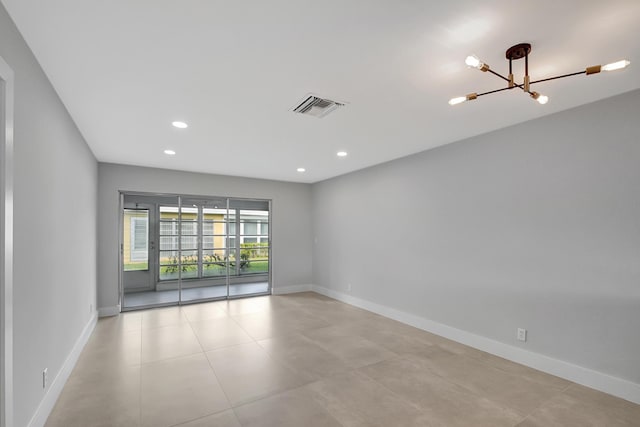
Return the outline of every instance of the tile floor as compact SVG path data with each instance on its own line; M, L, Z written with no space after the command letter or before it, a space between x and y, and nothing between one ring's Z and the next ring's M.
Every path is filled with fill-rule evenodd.
M313 293L302 293L283 296L269 296L125 313L119 316L100 320L47 422L48 427L133 426L236 427L395 426L507 426L530 427L571 426L640 426L640 406L531 369Z

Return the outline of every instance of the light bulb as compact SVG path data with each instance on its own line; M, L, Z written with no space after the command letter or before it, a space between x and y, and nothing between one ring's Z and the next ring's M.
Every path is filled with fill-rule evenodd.
M477 93L471 93L467 95L466 96L453 98L447 102L451 105L456 105L466 101L473 100L477 99L478 96Z
M548 97L544 95L541 95L537 98L537 102L543 105L547 103L549 99Z
M531 97L539 103L543 105L547 103L549 99L548 97L537 92L532 92L530 95Z
M451 105L456 105L464 102L468 99L467 98L463 96L464 97L458 97L450 99L448 102Z
M175 121L171 123L173 126L180 129L184 129L188 127L187 123L180 121Z
M470 66L471 67L480 68L481 64L482 64L480 60L474 55L470 55L469 57L468 55L465 61L466 65Z
M167 149L168 150L164 150L164 153L168 155L174 155L177 153L173 150Z
M601 67L602 72L603 71L613 71L617 70L622 69L630 65L630 61L626 60L621 60L616 62L607 64Z

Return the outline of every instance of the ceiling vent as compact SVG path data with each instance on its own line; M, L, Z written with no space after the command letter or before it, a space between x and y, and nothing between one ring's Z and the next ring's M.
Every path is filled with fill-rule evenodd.
M314 95L310 94L305 97L303 101L296 106L292 111L296 113L313 116L321 118L338 108L344 106L344 103L337 102L329 99L324 99Z

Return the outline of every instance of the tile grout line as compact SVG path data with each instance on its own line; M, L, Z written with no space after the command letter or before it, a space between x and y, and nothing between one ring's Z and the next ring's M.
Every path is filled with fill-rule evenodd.
M465 385L446 377L435 371L429 368L426 368L431 374L450 384L461 388L468 393L476 398L485 399L498 406L513 411L515 414L524 416L518 423L518 424L522 422L528 415L523 413L510 405L504 404L486 396L481 395L472 390ZM376 380L364 372L359 372L366 376L382 386L387 389L388 389L384 384L380 383ZM401 359L407 356L404 354L402 355L398 355L397 359ZM376 363L367 365L362 367L371 366L376 364L386 362L382 361ZM462 354L452 354L458 356L467 357ZM394 391L389 389L392 393ZM387 359L392 361L393 359Z
M140 366L140 376L139 387L140 393L139 400L140 426L143 427L142 412L142 376L144 365L148 365L156 363L161 363L182 358L190 357L202 353L204 354L204 351L196 353L161 359L144 362L142 360L142 346L143 342L142 335L145 329L142 326L142 317L141 319L141 343ZM197 340L202 350L202 346L186 315L182 313L178 305L178 310L181 316L185 319ZM148 328L145 330L155 330L167 327L171 327L185 323L186 322L179 322L152 328ZM192 420L187 420L183 422L189 422Z
M359 375L363 375L369 379L401 400L407 403L416 409L420 412L426 415L427 413L418 405L412 402L386 386L370 376L367 373L358 371L362 368L353 369L353 372ZM371 366L391 360L401 358L398 354L396 357L375 363L364 366L362 367Z
M510 405L505 404L488 397L477 394L477 393L469 388L464 384L459 383L455 381L452 381L436 372L432 372L437 376L463 388L476 397L484 398L483 397L497 405L505 407L519 414L522 414L524 418L517 423L516 426L522 422L546 403L557 396L563 393L565 391L556 390L552 396L545 399L536 407L528 413L522 412L518 409L514 408ZM507 375L516 377L522 380L521 376L488 364L479 359L463 354L453 354L457 356L480 363L485 368L483 369L495 370ZM533 380L524 380L539 384ZM571 387L570 383L567 387Z
M229 318L241 329L244 330L242 331L248 335L253 341L253 342L257 343L258 340L245 329L234 317L234 316L228 313Z
M203 354L206 352L199 337L190 321L186 315L185 317L187 318L187 322L199 345L201 349ZM205 355L206 358L206 353Z
M559 396L563 395L569 388L574 385L571 381L564 389L555 391L556 392L552 394L547 398L540 402L541 403L528 413L524 415L526 416L517 424L513 427L516 427L527 419L531 417L534 413L542 408L546 404Z
M298 378L304 381L297 386L280 389L273 392L258 396L254 399L249 399L231 407L236 415L235 408L252 403L301 387L305 386L314 382L317 380L307 381L303 380L292 368L282 361L276 359L260 344L258 339L249 333L237 320L233 318L234 316L229 314L229 316L253 341L265 354L271 361L287 370L297 378ZM282 335L279 337L297 334L302 335L301 331L295 331L290 334ZM247 314L260 314L268 310L264 310L262 311L258 311L254 313L244 313ZM243 343L238 344L226 347L227 348L243 345ZM273 337L263 338L264 339L270 339L277 338L278 336ZM291 309L291 307L288 307L284 310Z
M231 402L228 395L221 382L209 358L206 353L208 353L204 349L201 342L190 321L189 322L190 328L191 328L197 340L203 351L203 354L215 378L217 383L224 395L228 405L228 408L224 410L233 409ZM224 411L219 411L206 416L212 415L216 413L222 412ZM237 417L234 411L234 415L237 420Z

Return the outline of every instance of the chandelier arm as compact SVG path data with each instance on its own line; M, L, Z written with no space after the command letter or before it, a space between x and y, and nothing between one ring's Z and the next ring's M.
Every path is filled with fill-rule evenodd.
M508 82L510 81L509 79L496 72L491 69L488 69L487 71L500 78Z
M513 88L507 87L504 88L498 89L490 91L477 94L477 97L484 96L482 95L487 95L503 91L508 90Z
M584 74L587 72L585 71L581 71L579 72L571 73L563 75L537 80L530 83L531 84L533 84L552 80L569 77Z

